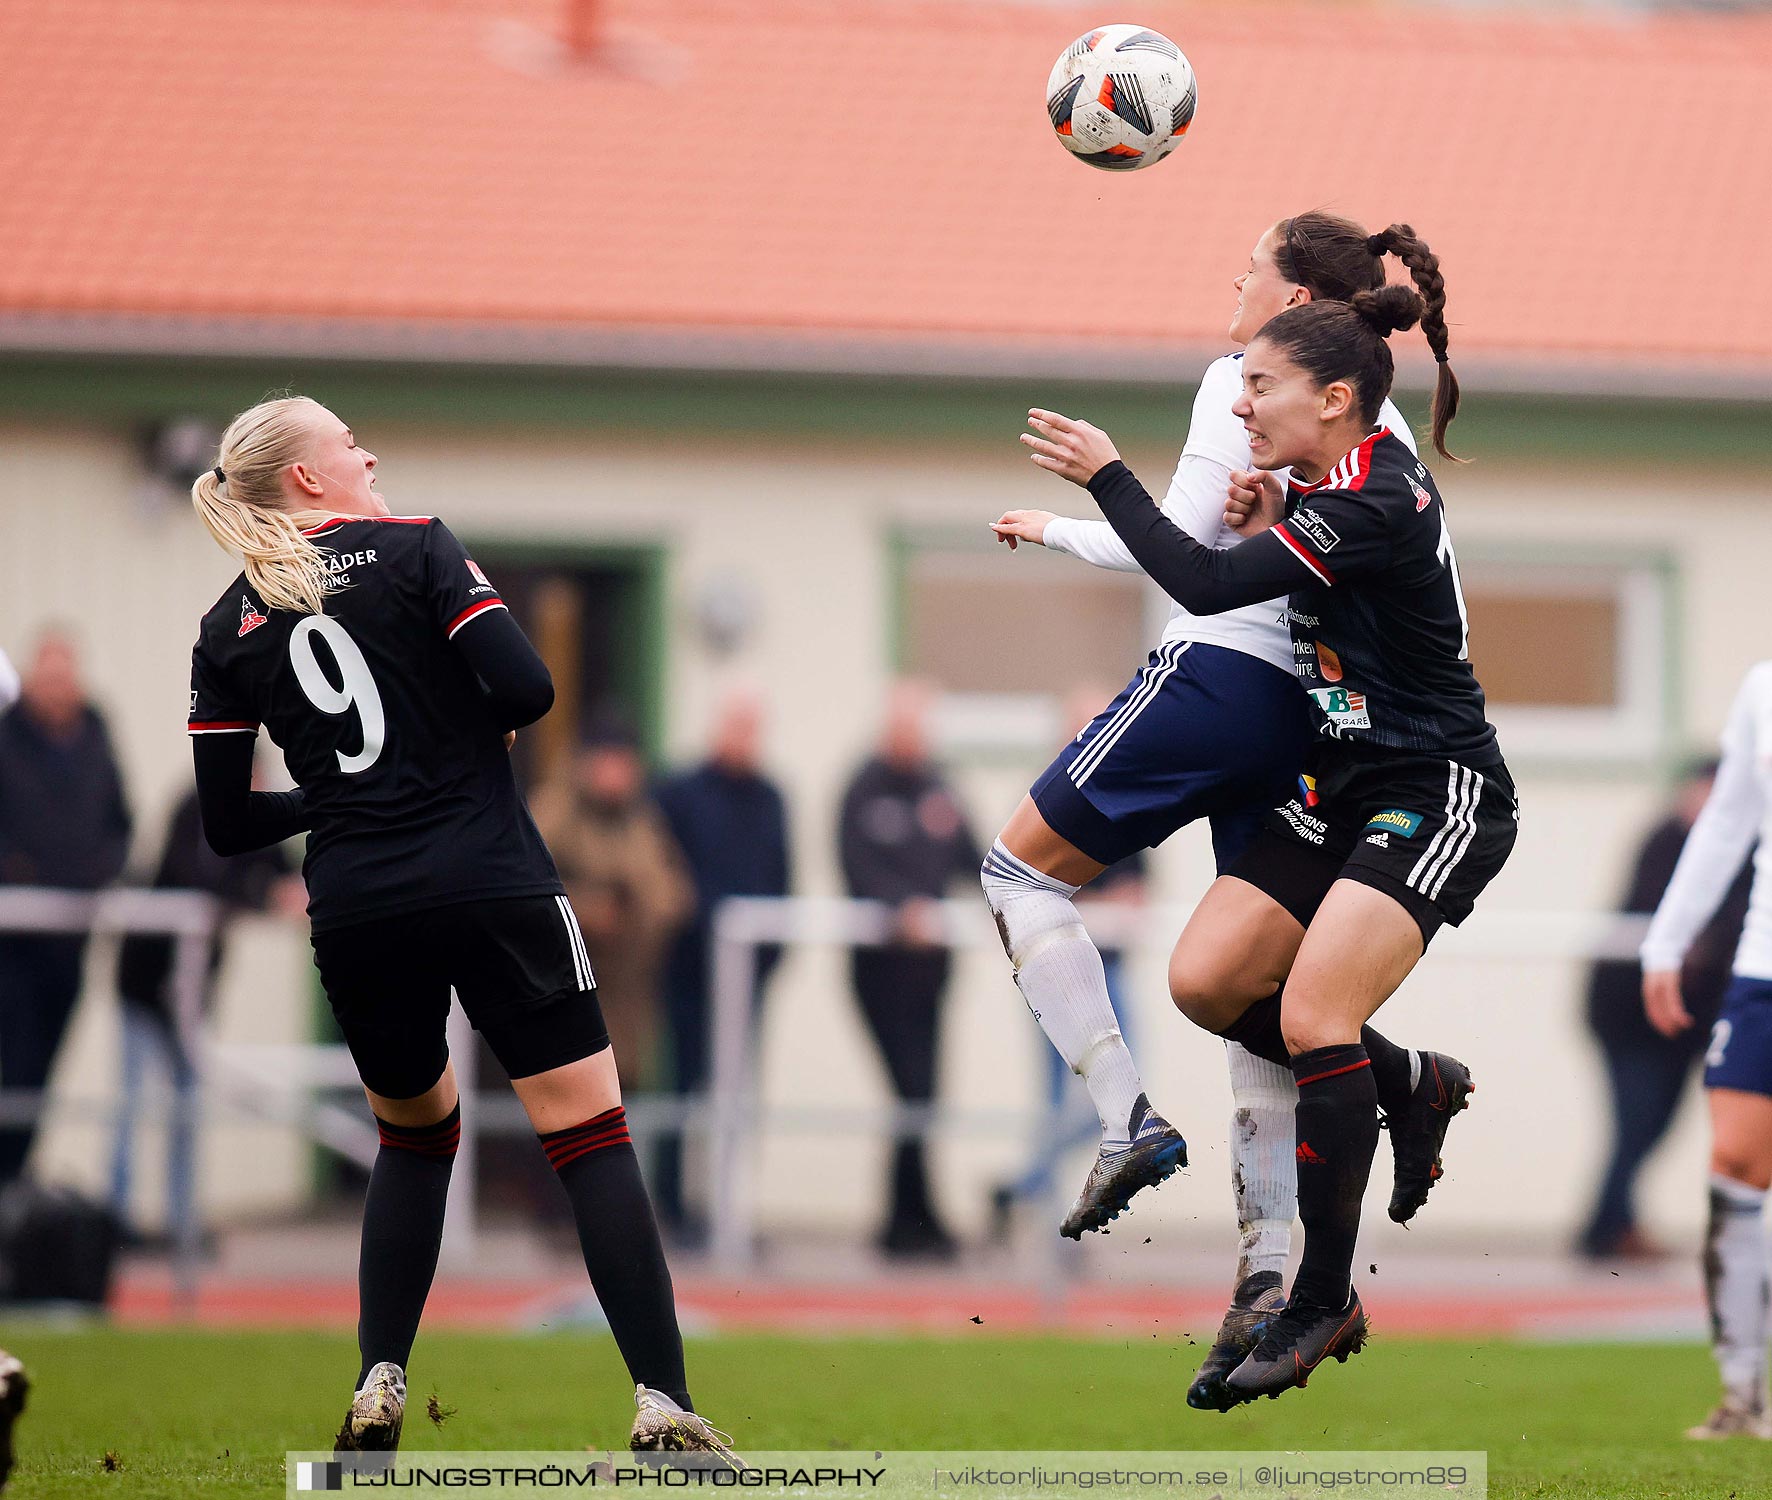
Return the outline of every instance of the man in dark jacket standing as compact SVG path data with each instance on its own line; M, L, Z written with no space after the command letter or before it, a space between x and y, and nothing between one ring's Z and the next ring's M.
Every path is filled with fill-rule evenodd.
M131 1225L132 1156L145 1077L151 1058L160 1058L169 1072L176 1101L167 1135L166 1224L169 1243L196 1227L196 1071L179 1024L175 983L176 943L170 935L137 933L124 938L118 953L117 986L122 1033L121 1097L112 1157L110 1202L119 1223ZM152 889L206 893L220 901L222 924L211 942L202 999L205 1017L213 1002L215 980L224 957L227 924L238 914L267 909L275 896L286 915L305 914L306 890L284 845L275 845L234 856L216 855L203 835L197 792L193 786L175 805ZM265 790L255 764L253 789Z
M1661 1253L1637 1224L1634 1196L1635 1182L1647 1158L1666 1133L1703 1052L1731 977L1731 967L1748 909L1753 870L1751 853L1716 913L1688 954L1682 976L1682 993L1695 1024L1675 1038L1662 1035L1647 1022L1642 1001L1642 968L1635 959L1598 961L1589 973L1585 1018L1604 1058L1611 1097L1612 1143L1591 1213L1577 1240L1578 1253L1591 1258L1653 1259ZM1621 910L1629 914L1652 914L1669 884L1688 833L1708 797L1717 768L1713 760L1695 766L1678 789L1668 813L1643 838Z
M931 691L921 683L899 682L890 692L879 752L861 765L843 797L840 825L840 858L850 895L886 903L893 911L893 932L887 943L852 950L852 975L863 1014L879 1046L896 1094L905 1103L925 1105L934 1097L940 1006L950 967L949 949L941 942L939 902L955 879L971 877L982 857L958 803L930 755L928 734ZM904 1135L896 1143L890 1181L890 1208L879 1244L891 1255L952 1255L956 1245L931 1203L922 1140Z
M43 635L23 676L21 701L0 720L0 885L41 885L90 892L113 881L124 866L131 821L103 717L86 699L75 648L68 638L52 631ZM0 933L0 1089L35 1091L45 1087L80 990L86 936ZM0 1189L19 1176L38 1130L35 1122L0 1128Z
M693 914L676 938L667 961L665 991L674 1092L682 1097L703 1092L709 1083L714 913L727 897L786 896L791 880L785 805L780 791L761 771L762 706L753 693L738 689L725 698L717 711L708 757L703 763L665 780L657 789L657 801L685 859L695 887ZM683 1196L681 1134L673 1130L659 1140L654 1196L660 1219L680 1236L696 1236L701 1226L688 1222ZM753 1008L780 956L779 946L758 948L751 992Z

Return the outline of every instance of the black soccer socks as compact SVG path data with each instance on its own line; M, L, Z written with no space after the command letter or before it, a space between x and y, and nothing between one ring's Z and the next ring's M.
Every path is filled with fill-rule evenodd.
M1241 1045L1253 1055L1283 1066L1291 1064L1284 1040L1282 1025L1283 990L1250 1004L1241 1017L1217 1034ZM1368 1025L1361 1028L1360 1039L1369 1056L1380 1104L1388 1113L1405 1109L1413 1089L1411 1049L1399 1047Z
M359 1390L373 1365L387 1360L405 1369L435 1271L441 1242L448 1187L460 1136L460 1103L443 1120L433 1125L417 1127L398 1126L376 1117L381 1142L366 1193L361 1239L359 1273L360 1312L359 1342L362 1364L357 1383Z
M1253 1055L1281 1066L1287 1066L1290 1062L1281 1028L1282 991L1276 990L1272 994L1252 1003L1237 1020L1217 1033L1227 1041L1235 1041Z
M1391 1042L1368 1025L1361 1028L1360 1040L1369 1057L1379 1106L1388 1114L1396 1114L1406 1109L1413 1091L1414 1052Z
M1290 1059L1299 1094L1296 1116L1298 1205L1306 1236L1301 1263L1292 1288L1292 1301L1337 1310L1347 1302L1363 1197L1378 1141L1377 1093L1367 1049L1357 1044L1317 1048Z
M620 1105L574 1127L538 1136L570 1200L587 1272L633 1381L669 1396L687 1411L694 1411L687 1391L682 1342L677 1323L672 1286L654 1216Z

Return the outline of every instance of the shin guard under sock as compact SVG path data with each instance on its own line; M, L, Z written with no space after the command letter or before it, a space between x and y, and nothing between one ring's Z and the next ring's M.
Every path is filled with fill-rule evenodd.
M359 1390L373 1365L387 1360L405 1369L435 1271L441 1243L448 1186L460 1136L460 1104L443 1121L425 1127L398 1126L377 1118L380 1144L366 1193L360 1249Z
M1359 1044L1317 1048L1291 1059L1300 1095L1296 1115L1296 1155L1299 1209L1305 1235L1301 1264L1293 1285L1293 1300L1335 1310L1347 1304L1364 1192L1378 1141L1377 1096L1368 1054Z
M673 1289L653 1213L626 1124L625 1110L619 1105L576 1126L538 1136L571 1204L587 1271L614 1338L634 1381L667 1395L687 1411L694 1411L686 1387L683 1349L675 1310Z

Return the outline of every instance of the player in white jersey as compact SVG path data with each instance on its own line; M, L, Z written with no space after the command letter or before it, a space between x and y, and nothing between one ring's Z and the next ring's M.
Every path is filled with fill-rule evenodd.
M1103 1141L1096 1165L1060 1232L1075 1238L1112 1220L1136 1192L1185 1165L1185 1142L1150 1106L1108 1000L1100 962L1070 901L1078 888L1133 849L1154 846L1188 821L1209 817L1219 872L1236 860L1271 807L1291 796L1313 729L1309 700L1298 684L1284 598L1208 616L1173 605L1158 648L1128 688L1069 745L1011 817L984 864L983 883L1025 999L1058 1052L1085 1080L1102 1122ZM1246 1356L1265 1315L1278 1307L1296 1209L1295 1086L1290 1069L1226 1041L1233 1091L1233 1185L1241 1234L1235 1291L1217 1339L1188 1394L1189 1404L1209 1410L1233 1405L1221 1381ZM1383 238L1344 218L1315 211L1283 220L1262 233L1235 284L1239 297L1227 334L1243 346L1280 312L1318 298L1342 299L1385 282ZM1239 514L1226 508L1233 477L1253 468L1246 430L1231 408L1242 392L1240 352L1216 360L1201 379L1184 447L1162 509L1178 527L1220 549L1238 541ZM1111 570L1141 571L1109 523L1017 509L993 526L1009 546L1028 540ZM1422 1054L1392 1047L1393 1099L1408 1097L1422 1077ZM1415 442L1401 413L1386 399L1379 420L1414 450ZM1414 1193L1392 1216L1407 1218L1421 1205Z
M1652 919L1641 950L1645 1008L1652 1025L1670 1037L1694 1024L1682 1000L1680 981L1684 955L1715 912L1757 839L1750 908L1733 965L1734 978L1714 1027L1704 1073L1712 1128L1708 1227L1703 1265L1716 1355L1723 1383L1723 1400L1707 1420L1687 1433L1696 1439L1743 1435L1772 1438L1772 1414L1767 1395L1768 1300L1771 1296L1763 1214L1772 1177L1772 660L1752 667L1738 692L1722 741L1722 757L1711 794L1689 833L1673 876Z

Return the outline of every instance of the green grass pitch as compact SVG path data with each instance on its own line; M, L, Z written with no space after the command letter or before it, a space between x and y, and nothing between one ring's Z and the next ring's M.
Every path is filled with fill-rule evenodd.
M1225 1416L1189 1412L1181 1398L1201 1349L1168 1337L1137 1342L996 1336L985 1329L954 1339L723 1337L692 1342L689 1368L698 1406L746 1448L1031 1449L1448 1448L1488 1450L1492 1494L1501 1497L1747 1497L1772 1495L1772 1444L1744 1440L1695 1445L1680 1434L1713 1400L1715 1375L1707 1351L1693 1346L1534 1346L1494 1342L1381 1340L1348 1365L1326 1367L1306 1391ZM59 1331L14 1327L3 1341L25 1359L34 1379L30 1408L19 1425L20 1464L8 1497L260 1496L283 1493L285 1450L324 1448L339 1424L356 1366L350 1337L303 1333ZM608 1340L578 1335L528 1337L422 1333L412 1368L405 1449L518 1449L620 1445L632 1410L625 1375ZM440 1431L423 1415L427 1396L455 1412Z

